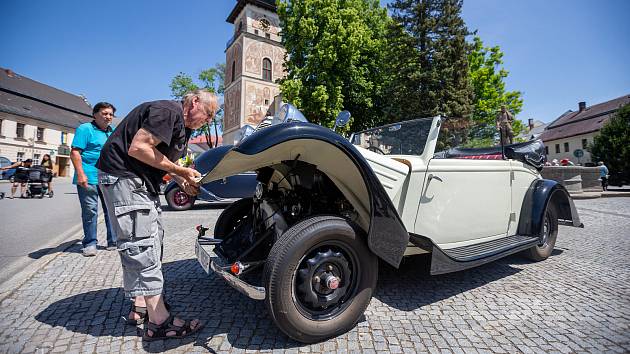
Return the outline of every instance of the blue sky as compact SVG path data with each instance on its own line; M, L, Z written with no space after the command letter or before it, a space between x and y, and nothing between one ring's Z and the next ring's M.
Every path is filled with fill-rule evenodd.
M232 26L224 21L236 2L232 0L155 1L87 1L67 0L45 1L4 0L0 4L2 19L0 23L0 67L9 68L22 75L72 93L85 95L92 104L102 100L111 102L118 108L117 115L123 116L139 103L150 100L170 98L169 82L180 70L196 76L203 69L225 60L225 45L232 35ZM529 117L549 122L568 109L577 109L577 101L586 101L587 105L630 94L630 22L626 16L630 11L630 0L527 0L464 0L463 17L470 30L476 30L486 45L499 45L504 53L505 68L510 72L507 82L507 90L518 90L524 93L524 111L517 117L526 121Z

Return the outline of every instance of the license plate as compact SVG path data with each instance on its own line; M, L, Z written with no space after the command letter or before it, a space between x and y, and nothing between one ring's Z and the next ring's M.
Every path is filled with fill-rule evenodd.
M198 261L206 273L210 274L210 264L211 258L207 251L197 242L195 244L195 251Z

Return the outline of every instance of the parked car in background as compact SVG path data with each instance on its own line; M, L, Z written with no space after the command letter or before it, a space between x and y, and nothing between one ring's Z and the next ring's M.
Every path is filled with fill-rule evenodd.
M172 210L180 211L191 209L197 200L220 204L227 204L246 197L251 197L254 193L257 182L255 172L245 172L200 185L200 193L195 197L187 195L174 180L170 180L164 189L164 193L167 203ZM224 149L227 147L217 147L201 154L194 162L194 166L202 175L207 173L210 167L217 163L212 158L214 155L209 152Z
M3 180L8 180L13 181L13 176L15 173L15 168L11 168L13 169L4 170L0 171L0 179ZM0 167L4 167L9 166L13 164L8 158L1 156L0 157Z
M630 177L628 173L620 172L613 172L609 174L608 181L608 185L610 186L614 186L621 187L625 185L630 185Z

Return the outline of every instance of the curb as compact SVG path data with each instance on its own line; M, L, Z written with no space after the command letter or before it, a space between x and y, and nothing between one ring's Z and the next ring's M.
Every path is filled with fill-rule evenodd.
M82 227L82 223L73 226L67 231L61 234L49 243L52 244L59 243L56 247L52 248L44 255L31 263L23 261L20 263L28 263L26 264L19 264L19 262L13 266L20 270L4 282L0 284L0 303L34 276L39 271L60 255L66 250L74 245L81 240L81 236L83 232ZM97 225L104 223L103 215L101 214L97 222Z
M583 199L610 198L621 197L630 197L630 192L584 192L580 193L576 193L570 194L571 198L576 200Z

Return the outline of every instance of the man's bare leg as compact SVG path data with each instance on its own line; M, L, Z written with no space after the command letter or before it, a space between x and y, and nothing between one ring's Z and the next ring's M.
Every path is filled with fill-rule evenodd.
M134 305L137 307L146 307L146 304L144 296L136 296L134 300ZM136 312L132 311L130 311L129 316L128 318L132 320L139 320L142 316L142 315Z
M153 296L145 296L144 299L146 303L147 309L149 316L149 321L154 324L160 325L164 323L168 318L170 314L169 313L165 306L162 295L155 295ZM190 327L193 331L200 324L199 320L195 319L190 322ZM183 326L186 322L178 318L173 319L173 324L177 326ZM173 331L166 333L166 336L173 336L177 334ZM149 336L153 336L153 332L151 330L147 330Z

